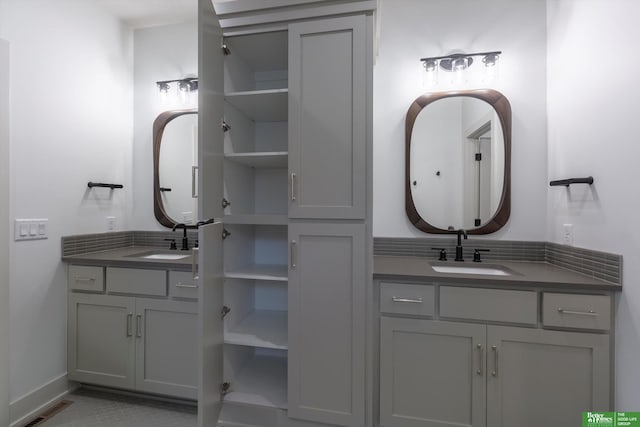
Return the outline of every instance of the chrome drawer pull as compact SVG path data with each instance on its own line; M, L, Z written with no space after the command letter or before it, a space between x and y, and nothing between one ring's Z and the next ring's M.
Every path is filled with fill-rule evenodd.
M95 282L96 279L95 278L85 277L76 277L75 280L77 282Z
M558 312L562 314L580 315L589 316L598 316L598 313L593 310L585 311L577 311L567 310L562 308L558 308Z
M198 285L191 284L187 284L177 283L175 286L175 287L180 288L198 288Z
M132 320L133 314L131 313L129 313L126 318L126 335L127 337L131 337L133 335L132 330Z
M294 202L297 200L296 193L296 186L295 181L297 176L295 172L294 174L293 171L290 175L291 179L291 192L290 197L291 195L291 201Z
M142 315L138 314L136 316L136 336L138 337L142 337L141 327Z
M411 303L422 304L423 302L422 298L402 298L393 296L392 299L393 302L406 303Z
M292 240L290 244L290 269L295 271L296 267L296 256L295 258L297 244L295 240Z
M484 352L483 348L481 344L477 344L478 353L479 359L479 366L477 372L476 370L477 375L482 376L483 374L484 357Z
M491 347L493 352L494 352L494 369L491 374L495 377L498 376L498 361L499 355L498 357L498 352L497 345L496 347L495 345Z

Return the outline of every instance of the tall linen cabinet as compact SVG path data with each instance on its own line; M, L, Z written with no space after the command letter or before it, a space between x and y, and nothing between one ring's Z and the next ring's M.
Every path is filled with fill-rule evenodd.
M377 1L241 0L212 4L209 0L200 0L200 63L199 157L200 218L216 218L216 223L200 228L200 344L199 425L247 425L301 427L329 425L363 426L370 422L371 392L367 379L366 300L372 273L372 133L373 12Z

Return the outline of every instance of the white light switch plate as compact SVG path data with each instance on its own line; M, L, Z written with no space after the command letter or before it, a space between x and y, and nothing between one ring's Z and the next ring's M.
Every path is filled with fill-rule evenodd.
M33 240L40 240L48 238L48 219L39 218L41 219L16 219L14 227L14 241Z

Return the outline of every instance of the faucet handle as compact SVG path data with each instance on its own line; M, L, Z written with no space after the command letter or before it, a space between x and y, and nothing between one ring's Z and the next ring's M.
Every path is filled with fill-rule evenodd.
M432 250L436 250L440 251L439 254L439 261L447 261L447 256L446 249L444 248L431 248Z
M176 242L175 239L166 238L163 240L168 241L170 241L170 250L176 250L177 248Z
M474 249L473 262L481 262L481 256L480 252L488 252L491 250L487 249Z

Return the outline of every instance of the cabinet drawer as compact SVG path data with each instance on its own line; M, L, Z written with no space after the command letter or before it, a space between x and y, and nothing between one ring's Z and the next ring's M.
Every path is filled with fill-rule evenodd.
M522 291L442 286L440 290L440 316L444 317L527 324L537 324L537 296L535 291Z
M198 299L198 285L191 272L175 271L169 271L169 295L173 297L187 298Z
M557 293L543 293L543 326L548 326L602 330L610 330L611 308L610 296L594 295L564 294Z
M106 287L108 292L124 293L140 295L163 296L167 296L167 273L163 270L151 270L123 268L107 267L106 272Z
M68 269L68 288L71 290L77 290L99 292L104 292L104 268L96 266L84 266L70 265Z
M380 282L380 311L384 313L409 314L424 316L434 316L435 294L434 286L426 285L415 285L398 283Z

